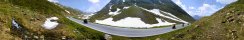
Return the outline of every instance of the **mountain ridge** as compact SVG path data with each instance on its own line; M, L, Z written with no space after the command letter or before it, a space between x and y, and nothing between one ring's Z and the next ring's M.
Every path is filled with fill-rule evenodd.
M196 20L193 19L193 18L182 9L173 2L170 0L111 0L103 9L97 12L95 12L97 13L90 18L90 19L92 22L96 22L96 20L104 20L111 17L112 19L113 17L113 21L118 21L127 17L132 17L141 18L142 21L147 24L156 24L159 22L155 20L157 19L155 18L160 18L161 20L170 22L171 23L190 23ZM174 7L171 7L172 6Z

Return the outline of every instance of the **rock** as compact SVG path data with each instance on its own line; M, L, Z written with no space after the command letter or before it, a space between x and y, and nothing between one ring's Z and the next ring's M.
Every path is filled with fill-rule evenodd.
M26 35L24 35L24 38L30 38Z
M230 13L227 13L227 15L230 15Z
M201 27L198 25L196 25L196 27Z
M234 19L229 19L228 22L230 22L234 21Z
M171 39L175 39L175 37L171 37Z
M224 21L220 22L223 23L227 23Z
M155 40L162 40L160 38L156 38Z
M242 14L238 13L237 16L238 14L238 16Z
M62 39L65 40L66 38L66 36L62 36Z
M231 11L231 13L234 13L236 11Z
M25 12L23 15L27 15Z
M36 19L40 21L40 19L38 18Z
M35 40L36 39L40 38L38 36L34 36Z
M224 36L226 34L221 34L219 35Z
M231 16L227 17L227 19L229 19L233 17L234 16Z
M40 39L45 39L45 37L46 36L42 35L41 34Z
M234 33L238 32L235 30L230 31L233 33Z
M179 34L175 36L177 37L175 38L182 38L186 35L184 34Z
M30 21L35 21L35 19L33 18L31 18Z
M107 34L104 35L106 40L108 40L112 38L111 35Z

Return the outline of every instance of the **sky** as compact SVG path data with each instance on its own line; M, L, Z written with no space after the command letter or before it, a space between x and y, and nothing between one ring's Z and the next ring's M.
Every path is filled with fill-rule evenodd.
M236 0L171 0L183 9L190 15L192 16L196 15L201 16L209 16L216 12L217 11L223 8L225 8L223 7L233 2L238 1ZM77 9L82 10L80 11L91 12L96 12L100 10L108 3L109 3L110 0L48 0L48 1L61 4L67 6Z
M236 1L238 0L171 0L174 2L183 9L189 14L192 16L196 15L203 16L209 16L216 12L217 11L223 8L227 5Z

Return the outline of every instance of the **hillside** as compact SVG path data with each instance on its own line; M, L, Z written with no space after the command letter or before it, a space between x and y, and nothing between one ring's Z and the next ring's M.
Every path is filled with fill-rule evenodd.
M244 34L243 30L244 24L244 0L240 0L236 2L228 5L224 7L224 8L212 15L207 17L204 17L198 21L193 23L192 25L186 28L175 31L168 33L156 36L147 37L137 38L130 38L114 36L114 39L126 40L130 39L139 40L154 40L156 39L163 40L161 39L166 40L243 40L244 38Z
M137 25L141 25L138 27L143 27L148 25L166 26L173 25L173 24L190 23L196 21L188 14L182 9L173 2L170 0L111 0L103 9L97 12L90 18L91 22L102 24L114 26L133 27L133 26L137 27ZM127 25L125 24L130 24L130 23L135 25ZM135 22L130 22L133 21ZM114 24L109 24L112 23ZM169 25L164 25L167 24ZM153 26L149 26L151 27ZM118 24L120 25L117 25Z
M72 21L71 21L65 17L69 13L66 11L70 11L71 14L77 14L77 12L70 10L72 9L62 8L62 7L55 4L47 1L48 0L0 0L0 38L3 40L34 40L38 39L53 40L70 39L77 40L92 39L96 40L94 39L102 40L103 38L103 33L93 30L78 24ZM44 23L46 19L52 17L57 17L58 19L58 21L57 21L59 24L56 28L52 29L44 29L42 26ZM12 20L14 20L18 23L21 28L15 29L13 28L15 28L12 24Z

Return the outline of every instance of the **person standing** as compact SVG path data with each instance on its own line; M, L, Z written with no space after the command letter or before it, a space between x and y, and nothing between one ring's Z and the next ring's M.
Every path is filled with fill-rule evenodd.
M182 27L186 26L184 24L186 23L182 23Z
M83 20L84 24L88 24L88 20L86 19Z
M172 28L172 29L176 29L176 25L174 24Z

